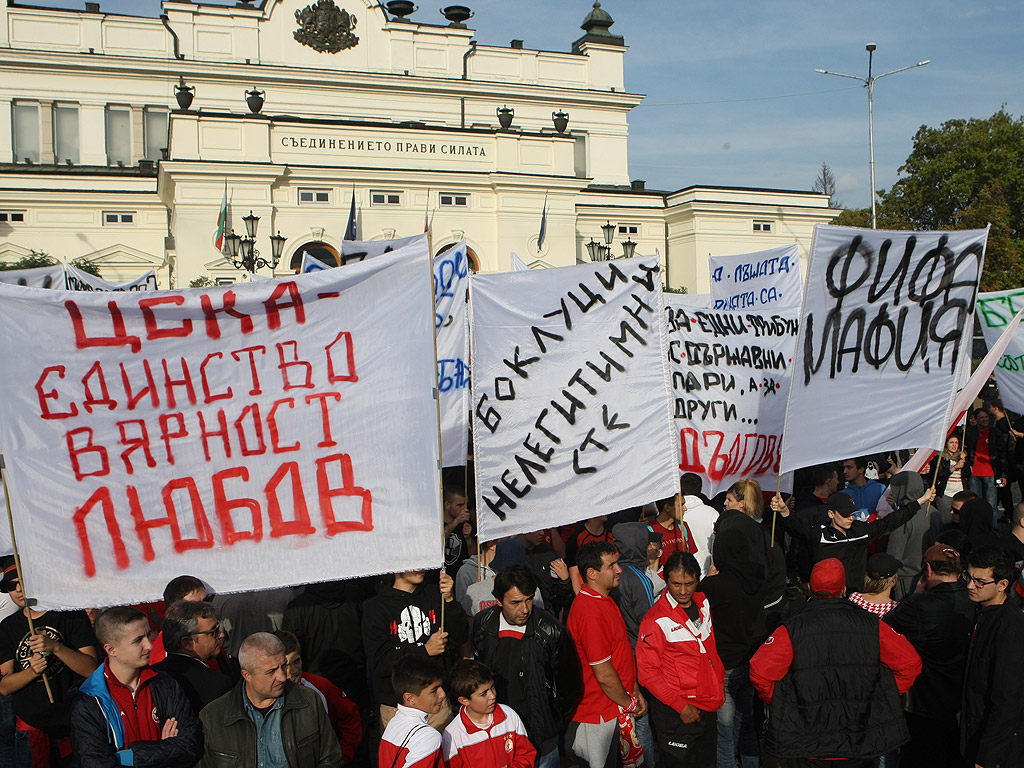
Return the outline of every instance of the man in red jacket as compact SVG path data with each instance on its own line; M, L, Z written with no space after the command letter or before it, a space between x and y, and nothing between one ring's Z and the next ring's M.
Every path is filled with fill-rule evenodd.
M840 559L830 558L818 562L811 571L810 588L812 597L801 612L780 626L751 658L749 675L757 693L771 707L765 748L771 754L788 759L791 766L819 765L840 768L873 766L875 758L892 751L909 740L899 697L909 689L923 668L920 658L908 640L870 613L846 600L846 571Z
M641 622L636 652L639 682L653 695L648 697L652 723L662 756L662 765L668 768L714 765L717 745L716 712L723 703L725 670L717 652L710 609L704 595L696 590L701 571L693 554L677 551L667 561L663 571L666 589Z

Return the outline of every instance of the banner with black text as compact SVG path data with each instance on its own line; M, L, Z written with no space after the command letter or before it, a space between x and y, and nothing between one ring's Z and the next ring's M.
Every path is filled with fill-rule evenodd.
M470 291L475 466L479 535L483 541L545 528L652 502L679 492L678 447L672 416L661 276L657 258L652 256L557 268L472 276Z
M797 310L724 312L689 303L687 296L672 296L667 298L666 317L676 425L680 435L680 471L697 473L704 478L703 492L710 498L739 479L755 479L764 487L774 486L778 477L781 444L798 330Z
M799 310L802 297L802 281L798 246L794 244L782 247L748 254L709 257L712 296L714 300L713 309L733 312L746 310L761 311L772 311L780 309Z
M943 232L900 232L817 225L814 232L785 429L782 471L863 455L907 448L929 447L941 449L963 365L968 365L978 282L983 268L987 229Z

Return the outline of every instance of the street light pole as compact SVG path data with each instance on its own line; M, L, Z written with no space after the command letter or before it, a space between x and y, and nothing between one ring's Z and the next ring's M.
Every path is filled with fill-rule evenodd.
M869 55L868 74L866 78L858 76L829 71L822 69L815 69L818 73L854 79L863 83L867 90L868 98L869 128L869 162L871 193L872 229L877 228L876 199L873 123L873 92L874 84L877 80L887 76L929 64L931 60L926 60L878 75L872 76L873 53L877 47L875 43L868 43L865 48Z

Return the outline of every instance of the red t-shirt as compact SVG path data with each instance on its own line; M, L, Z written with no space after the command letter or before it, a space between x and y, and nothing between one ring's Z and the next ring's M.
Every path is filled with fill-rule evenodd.
M974 460L971 470L972 475L980 477L994 477L994 471L991 464L990 441L991 429L982 431L979 428Z
M662 534L663 538L660 565L664 566L671 555L678 551L682 551L696 554L697 550L696 544L688 526L684 520L681 527L677 521L671 530L655 520L648 527L653 532Z
M624 621L616 603L609 597L605 597L587 587L583 587L570 608L567 624L582 663L584 690L583 696L572 717L573 721L584 723L606 722L618 718L618 705L607 697L593 673L592 665L610 660L626 691L632 695L636 685L636 669L632 648L628 638Z

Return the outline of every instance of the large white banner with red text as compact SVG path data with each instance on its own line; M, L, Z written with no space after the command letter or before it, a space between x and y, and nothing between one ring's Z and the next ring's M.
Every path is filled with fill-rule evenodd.
M777 484L782 437L798 331L797 310L728 312L706 308L702 302L693 305L685 295L667 298L666 318L676 426L680 434L680 471L700 474L704 480L703 492L710 498L739 479L756 479L764 488Z
M786 423L782 471L889 450L923 447L942 449L962 366L969 363L976 294L983 264L988 229L941 232L900 232L817 225L814 232Z
M0 382L0 442L4 447L10 496L28 592L44 606L65 608L108 605L158 599L167 580L183 573L196 575L223 593L440 565L441 560L439 483L430 272L421 252L407 249L342 269L228 287L149 293L84 293L0 286L0 358L9 361Z
M672 416L661 276L657 256L557 268L472 276L470 285L473 368L474 438L478 524L482 541L568 523L636 506L678 493L678 449Z

